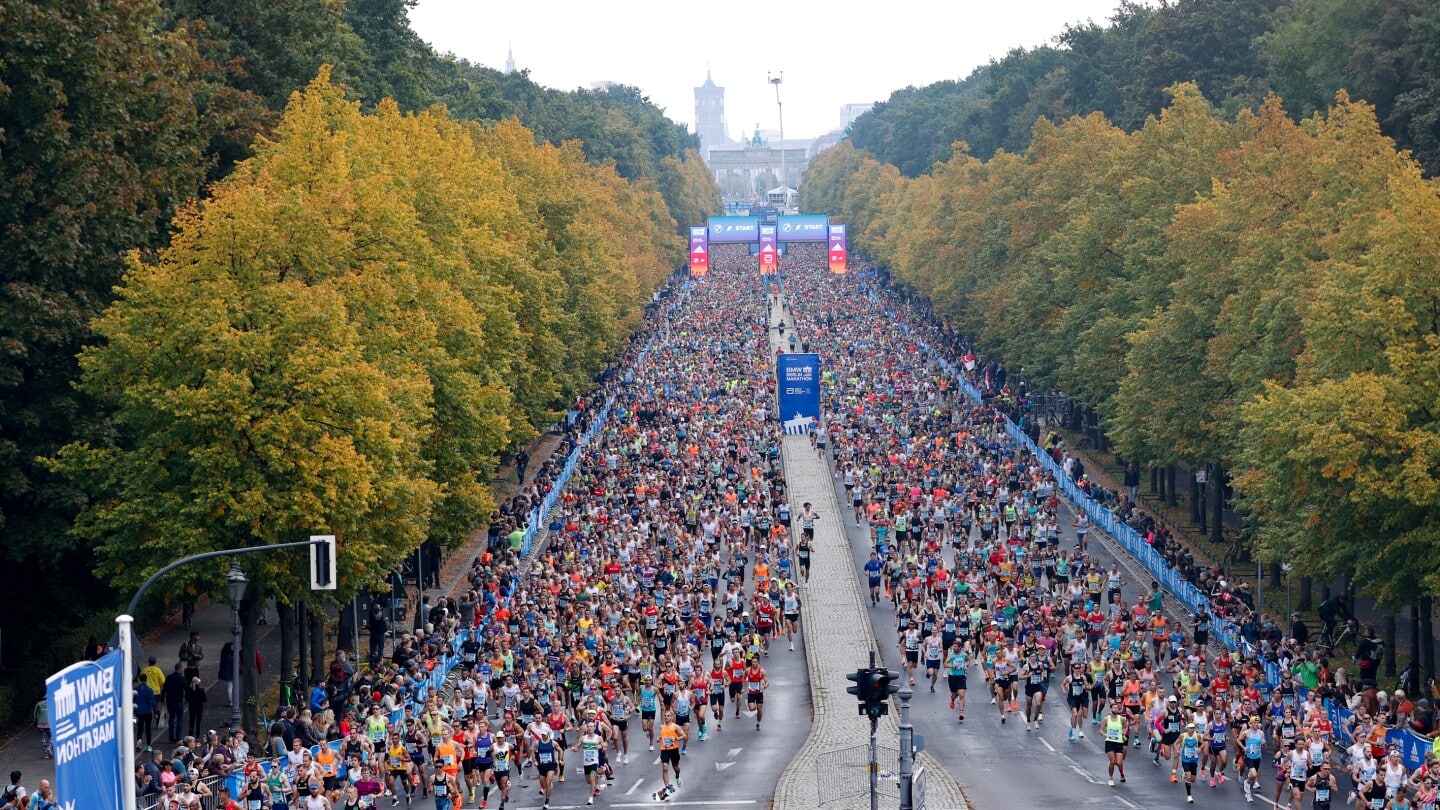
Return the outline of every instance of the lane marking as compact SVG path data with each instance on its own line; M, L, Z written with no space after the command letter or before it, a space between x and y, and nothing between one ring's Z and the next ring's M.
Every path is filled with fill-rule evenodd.
M1099 780L1091 775L1088 771L1077 765L1071 765L1070 768L1091 784L1102 784Z
M629 790L627 790L625 795L630 795L634 794L639 787L643 784L645 780L644 778L640 778L635 782Z
M738 754L744 750L743 747L739 747L735 748L732 748L728 750L727 758L735 758Z
M727 762L716 762L714 763L716 771L723 771L736 763L732 761Z
M1041 737L1040 742L1052 753L1056 753L1056 750L1045 738Z

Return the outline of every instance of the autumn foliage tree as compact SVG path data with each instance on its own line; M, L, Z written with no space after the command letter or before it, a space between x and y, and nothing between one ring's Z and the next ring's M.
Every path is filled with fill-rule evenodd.
M1161 466L1183 463L1235 482L1258 556L1326 581L1346 575L1394 609L1440 591L1440 500L1440 382L1440 313L1433 270L1439 265L1440 186L1386 136L1372 108L1340 92L1310 117L1297 121L1274 95L1229 117L1213 107L1193 84L1170 87L1168 105L1128 133L1097 115L1034 123L1025 151L978 159L957 143L953 156L913 180L889 181L890 168L862 150L842 145L815 158L802 185L803 205L846 214L856 243L988 353L1042 389L1059 390L1101 415L1107 435L1127 458Z
M115 433L64 446L47 464L90 495L74 531L97 548L105 578L128 590L165 562L208 549L283 543L321 532L338 536L340 597L380 583L396 561L429 538L454 547L482 525L493 504L487 484L502 449L534 436L618 349L682 250L660 194L647 182L631 183L570 147L550 147L514 121L488 129L451 120L442 109L407 115L385 102L368 115L329 80L328 71L292 99L274 133L224 181L176 217L173 241L151 258L132 253L118 298L93 325L102 341L82 353L82 390L113 408ZM248 601L306 599L304 556L276 554L247 559ZM218 567L183 569L161 584L166 591L203 590L221 577Z

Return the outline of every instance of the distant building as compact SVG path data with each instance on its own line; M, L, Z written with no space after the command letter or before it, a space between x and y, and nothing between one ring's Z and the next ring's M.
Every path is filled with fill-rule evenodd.
M700 141L700 155L708 162L710 151L716 147L731 145L725 121L724 87L716 86L707 69L707 77L704 84L694 89L695 99L695 132Z
M516 71L516 64L513 55L513 44L508 47L506 60L503 73L507 75L512 74Z
M711 148L707 162L725 198L734 199L765 198L769 190L784 186L796 189L812 155L810 139L785 139L783 168L786 178L781 178L782 159L778 138L773 142L763 136L758 127L753 137L737 145Z
M756 127L752 136L737 143L729 140L725 115L724 88L716 85L708 71L705 83L695 89L695 131L701 143L701 154L727 200L766 199L770 190L797 189L811 158L843 140L846 127L874 106L874 102L843 105L840 110L841 127L817 138L784 138L783 155L778 131Z
M854 103L842 105L840 109L840 127L841 131L845 130L850 125L856 121L859 117L874 108L875 104L873 101L868 103Z

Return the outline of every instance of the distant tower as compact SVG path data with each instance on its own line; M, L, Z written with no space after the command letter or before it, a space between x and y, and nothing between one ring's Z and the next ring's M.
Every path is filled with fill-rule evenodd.
M725 145L729 143L725 120L724 97L724 88L715 85L707 67L707 77L704 85L694 88L696 133L700 141L702 158L708 161L711 148Z
M516 69L516 65L513 56L513 43L508 47L507 54L507 58L505 63L504 74L508 75L514 73Z

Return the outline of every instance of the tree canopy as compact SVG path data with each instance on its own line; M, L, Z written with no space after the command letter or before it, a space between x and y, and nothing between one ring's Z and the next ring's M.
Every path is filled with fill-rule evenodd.
M1042 115L1055 120L1098 112L1127 132L1142 126L1166 104L1165 87L1189 81L1226 113L1255 108L1272 91L1285 98L1291 113L1303 117L1325 109L1340 90L1375 106L1383 132L1413 154L1428 174L1440 173L1440 79L1435 54L1440 52L1440 8L1420 0L1168 0L1152 6L1122 0L1108 22L1069 25L1049 46L1013 50L962 80L901 89L851 125L853 143L913 177L948 159L955 143L965 143L973 155L987 159L997 150L1022 151L1028 146L1033 120Z
M960 150L926 174L908 180L862 150L843 144L813 160L802 185L802 206L846 214L856 246L888 267L896 280L934 303L937 313L1039 389L1061 390L1102 414L1108 434L1125 457L1150 463L1213 466L1232 472L1261 558L1294 562L1303 575L1353 575L1392 608L1440 591L1436 560L1440 483L1440 383L1435 383L1440 345L1440 279L1430 277L1440 262L1440 185L1386 135L1374 107L1338 92L1327 106L1297 121L1275 95L1230 117L1189 83L1169 87L1167 105L1128 132L1098 114L1035 121L1022 152L998 151L986 161Z

